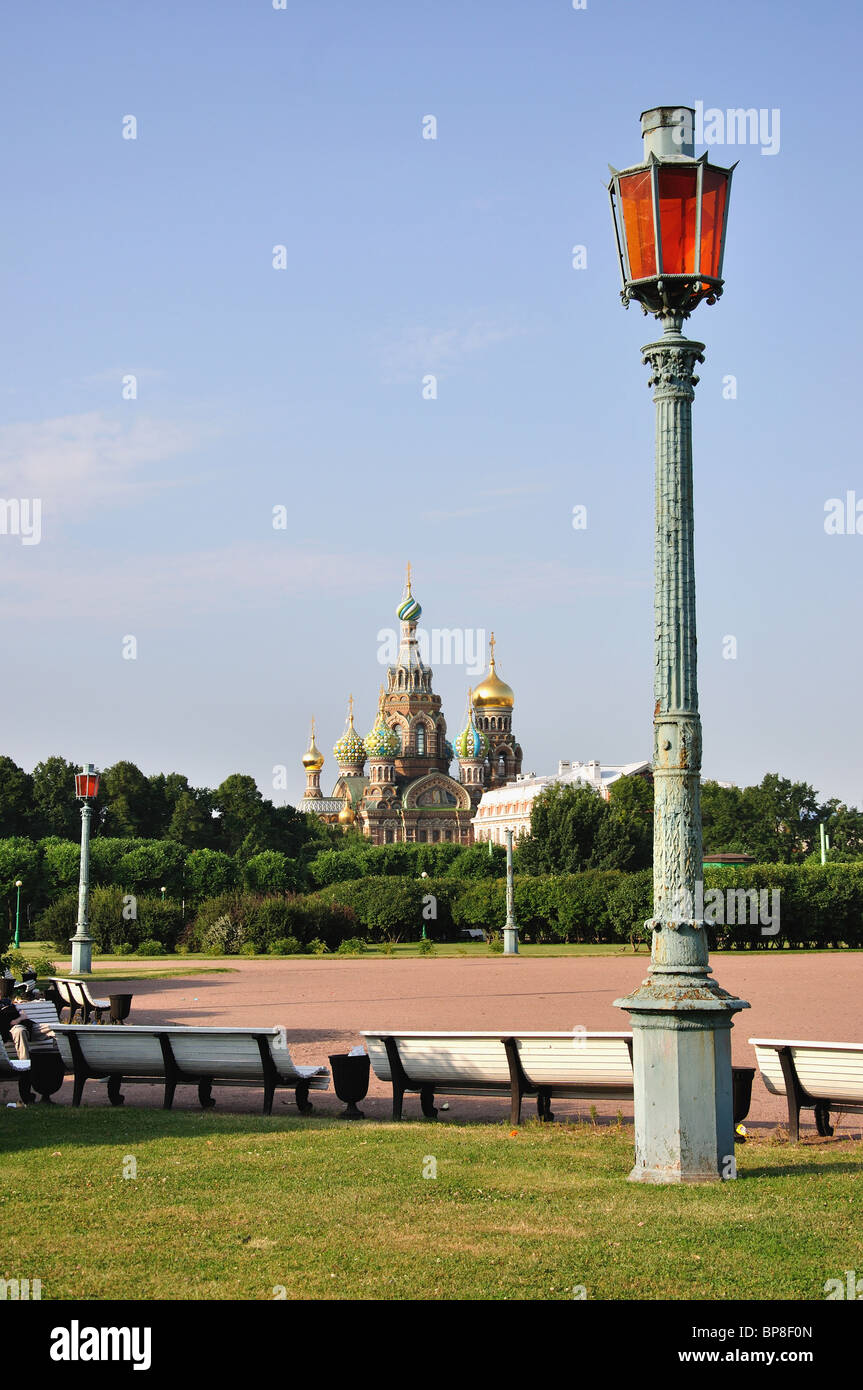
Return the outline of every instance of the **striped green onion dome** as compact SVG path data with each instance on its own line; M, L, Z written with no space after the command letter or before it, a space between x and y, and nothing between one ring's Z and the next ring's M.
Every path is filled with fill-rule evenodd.
M455 738L455 752L459 760L465 760L483 758L487 752L489 747L488 740L485 734L477 730L471 717L466 728Z
M415 622L420 616L422 611L421 606L417 600L409 592L406 597L401 602L397 610L397 616L401 622Z
M379 717L374 727L364 740L365 751L370 759L390 759L394 758L399 748L399 741L396 733L385 725Z
M336 760L339 765L346 765L363 764L365 760L365 746L363 740L357 733L352 722L350 727L334 746L333 751Z

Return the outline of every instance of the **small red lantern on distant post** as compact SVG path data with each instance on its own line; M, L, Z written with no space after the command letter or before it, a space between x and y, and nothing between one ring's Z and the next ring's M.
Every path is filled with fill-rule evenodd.
M685 108L654 108L641 116L645 161L620 172L612 168L609 187L623 287L621 297L626 305L631 299L641 303L645 312L659 317L673 312L685 318L703 298L710 304L723 292L722 267L732 170L707 163L707 155L694 158L693 110Z
M100 779L99 775L91 764L86 764L75 777L76 791L76 797L81 800L90 800L95 799L98 793Z

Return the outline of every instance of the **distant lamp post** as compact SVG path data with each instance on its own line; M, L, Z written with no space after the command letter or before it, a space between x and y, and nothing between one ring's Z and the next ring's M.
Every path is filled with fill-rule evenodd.
M691 407L704 345L682 336L682 322L703 298L712 304L723 290L722 267L731 173L694 156L692 109L667 107L643 112L644 162L613 174L609 187L626 305L633 300L663 322L663 336L642 349L656 404L654 779L654 871L651 964L647 979L632 996L614 1002L632 1015L636 1161L630 1179L655 1183L701 1182L735 1177L730 1034L733 1013L749 1005L723 991L710 975L705 920L694 917L698 885L703 876L700 798L701 730L697 694L691 426Z
M161 899L163 902L165 901L166 887L162 886L160 890L161 894Z
M75 777L76 797L82 802L81 811L82 824L79 887L78 914L75 937L71 938L72 952L72 974L90 973L92 966L92 939L88 933L90 824L92 813L92 801L96 798L99 788L99 775L91 764L86 764Z
M423 915L423 919L421 933L421 940L427 940L427 936L425 922L425 915ZM422 881L427 879L428 875L427 871L422 871L420 875L420 880Z
M504 929L504 955L510 955L518 954L518 931L514 916L513 852L513 830L509 828L505 830L506 840L506 917Z
M23 885L21 879L16 879L15 886L17 891L16 900L16 916L14 942L14 946L16 950L20 947L20 932L19 928L20 914L20 890Z

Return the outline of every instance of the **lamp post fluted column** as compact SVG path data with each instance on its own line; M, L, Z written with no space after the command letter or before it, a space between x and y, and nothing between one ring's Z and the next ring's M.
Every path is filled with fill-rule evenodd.
M647 978L632 996L614 1002L632 1015L636 1153L630 1179L658 1183L700 1182L735 1177L730 1036L733 1012L749 1006L720 988L710 974L703 908L702 832L700 806L701 731L697 685L691 408L704 345L681 335L681 314L663 315L664 336L642 348L656 403L654 762L654 916L651 920L651 965Z

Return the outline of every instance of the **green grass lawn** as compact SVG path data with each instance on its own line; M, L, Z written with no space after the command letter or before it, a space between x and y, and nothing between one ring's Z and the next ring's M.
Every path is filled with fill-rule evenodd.
M825 1281L863 1267L863 1143L840 1139L796 1146L759 1139L738 1149L739 1181L696 1188L659 1188L626 1183L632 1157L632 1129L528 1123L512 1137L509 1125L390 1124L185 1112L36 1107L3 1112L2 1278L41 1278L43 1299L271 1299L280 1287L288 1298L499 1299L570 1299L579 1285L590 1299L823 1299Z

